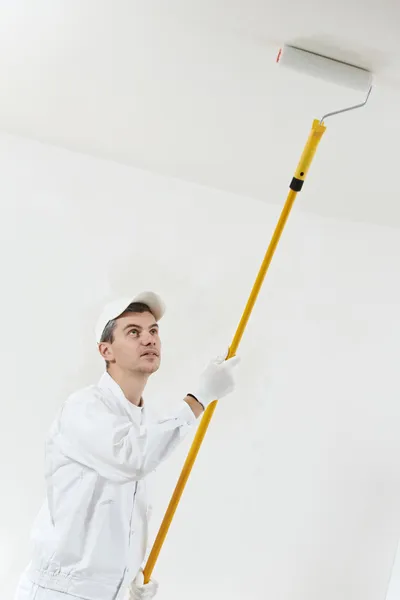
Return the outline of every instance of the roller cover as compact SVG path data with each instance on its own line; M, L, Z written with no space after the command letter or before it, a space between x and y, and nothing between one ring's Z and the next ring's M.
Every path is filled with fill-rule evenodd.
M372 73L365 69L310 52L291 46L284 46L279 52L277 59L278 64L308 75L336 84L340 86L362 91L367 92L372 84Z

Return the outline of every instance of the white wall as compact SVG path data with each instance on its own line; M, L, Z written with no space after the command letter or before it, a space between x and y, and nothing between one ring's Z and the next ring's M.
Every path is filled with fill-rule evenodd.
M237 394L221 401L154 574L161 583L160 600L192 598L302 600L384 600L400 529L400 416L398 358L400 333L399 230L327 221L301 212L301 194L276 256L239 352L242 356ZM43 440L49 424L67 393L97 378L103 369L92 339L92 325L100 305L112 293L130 293L149 285L164 295L170 308L161 328L164 342L164 365L149 386L147 400L162 408L183 397L207 360L230 342L279 213L278 207L188 184L8 136L0 136L1 255L2 363L1 475L0 568L1 598L11 598L17 576L28 558L29 527L43 496ZM159 471L154 528L159 523L191 440ZM357 193L346 180L343 193Z

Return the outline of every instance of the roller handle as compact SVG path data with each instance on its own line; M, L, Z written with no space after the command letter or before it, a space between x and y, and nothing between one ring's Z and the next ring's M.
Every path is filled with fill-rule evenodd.
M218 401L214 401L209 405L204 414L193 441L161 525L144 569L144 582L149 583L155 565L168 532L174 515L204 438ZM264 280L298 191L291 186L289 193L270 243L261 266L244 311L229 349L226 360L235 355ZM302 186L316 151L319 142L326 128L318 120L314 120L310 134L292 181L300 181Z

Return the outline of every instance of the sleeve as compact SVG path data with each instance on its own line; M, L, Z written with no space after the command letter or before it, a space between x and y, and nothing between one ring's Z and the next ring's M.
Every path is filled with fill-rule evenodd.
M170 417L140 426L134 423L126 416L116 414L98 397L76 397L65 402L60 418L58 437L62 453L69 458L97 471L103 478L123 483L127 481L142 479L166 459L196 423L196 418L188 404L182 401L175 413Z

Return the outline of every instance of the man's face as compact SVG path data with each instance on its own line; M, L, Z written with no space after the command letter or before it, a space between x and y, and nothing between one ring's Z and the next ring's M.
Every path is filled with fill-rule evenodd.
M154 317L150 312L143 313L125 313L117 319L114 331L114 339L112 343L107 343L105 350L108 354L103 356L107 360L115 364L123 370L149 375L157 371L160 365L161 353L161 343L159 335L159 329Z

